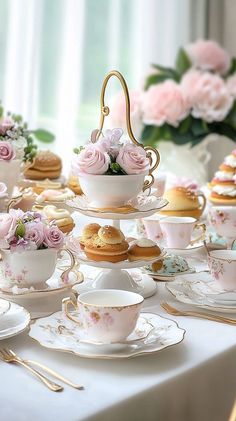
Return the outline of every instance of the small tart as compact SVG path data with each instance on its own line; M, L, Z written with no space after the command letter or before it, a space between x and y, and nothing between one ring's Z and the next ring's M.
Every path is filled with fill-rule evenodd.
M143 241L139 240L131 245L128 252L128 257L130 261L141 260L150 260L154 258L159 256L161 254L161 250L160 249L155 243L150 240L146 239L142 239L142 240ZM148 246L149 241L151 246ZM148 242L144 242L144 240L147 240Z

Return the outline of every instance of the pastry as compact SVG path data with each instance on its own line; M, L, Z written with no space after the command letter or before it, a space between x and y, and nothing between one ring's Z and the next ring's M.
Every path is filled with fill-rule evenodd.
M179 187L174 187L170 189L165 192L164 197L169 203L159 213L168 216L187 216L194 217L198 219L201 215L205 209L206 201L205 197L202 192L196 192L186 187L178 186ZM202 203L200 203L199 197L203 199Z
M40 204L46 202L63 202L69 199L71 199L75 196L73 192L68 188L63 188L65 189L57 189L59 190L53 189L49 189L45 190L37 197L36 202Z
M32 209L34 211L36 211L40 213L44 216L50 221L54 221L55 223L60 229L63 233L68 233L72 231L75 225L74 222L73 218L71 217L69 212L65 209L60 209L53 205L48 205L43 207L38 205L34 205Z
M143 260L150 260L154 258L160 256L161 252L160 248L156 245L156 243L149 239L145 238L141 238L133 243L130 247L128 253L128 258L130 261Z
M77 195L82 195L83 193L82 189L81 189L78 177L74 176L70 176L68 180L68 187Z
M155 273L155 275L166 276L176 275L190 270L190 268L187 262L183 257L176 255L166 255L162 260L155 262L151 265L145 267L145 269L153 273Z
M93 235L90 239L85 242L84 252L89 259L96 261L106 261L114 263L122 261L128 259L128 254L127 254L129 246L128 242L124 238L124 236L121 231L111 226L100 227L97 234Z
M99 224L95 223L92 223L87 225L83 228L82 233L80 240L80 243L81 249L84 249L85 243L86 241L91 239L93 236L93 235L97 234L101 226Z
M40 194L45 190L58 190L62 188L62 183L58 181L53 181L48 178L46 180L40 181L35 182L34 186L32 186L33 191L39 195Z
M213 179L208 185L211 191L209 198L210 202L214 204L225 205L236 205L236 149L231 154L226 156L223 161L223 163L219 166L219 170L215 172Z
M43 180L47 178L51 179L55 179L59 177L61 173L62 167L62 163L60 157L50 151L39 151L36 155L33 161L30 165L27 165L24 171L24 176L29 179L36 180Z

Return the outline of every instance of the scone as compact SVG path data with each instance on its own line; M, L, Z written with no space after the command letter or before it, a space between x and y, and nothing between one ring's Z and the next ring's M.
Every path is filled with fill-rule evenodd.
M80 245L81 249L85 249L84 248L86 241L90 240L93 236L93 235L97 234L101 226L99 224L95 223L92 223L87 225L83 228L81 237L80 238Z
M24 171L24 176L29 179L34 180L42 180L47 178L51 179L55 179L59 177L61 173L62 167L62 162L60 157L50 151L39 151L36 155L31 165L27 165Z
M151 240L146 238L142 238L134 242L130 247L128 253L128 258L130 261L143 260L151 260L156 257L160 256L161 252L160 248L156 245L156 243Z
M74 227L75 226L74 221L69 212L65 209L60 209L53 205L49 205L42 207L44 206L35 205L31 210L36 211L40 213L49 221L54 221L55 223L58 227L64 233L68 233L72 231Z
M96 261L106 261L114 263L122 261L128 259L128 254L127 254L129 246L128 242L124 238L124 236L122 232L114 227L107 225L99 229L97 234L93 235L91 239L85 242L84 252L89 259Z

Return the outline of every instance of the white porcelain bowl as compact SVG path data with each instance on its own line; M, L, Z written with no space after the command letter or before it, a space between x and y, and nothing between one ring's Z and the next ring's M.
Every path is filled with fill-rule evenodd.
M211 275L215 281L219 283L224 290L236 290L236 250L213 250L215 251L210 251L210 255L208 255L208 263Z
M3 274L6 279L12 284L16 284L22 287L34 287L37 289L44 288L46 282L52 275L55 269L57 260L57 255L58 251L52 248L50 249L37 250L33 250L18 252L12 252L9 250L1 250L1 254L3 259Z
M80 185L82 190L91 202L90 206L91 205L95 207L112 207L121 206L128 202L131 199L137 196L142 190L146 174L139 174L137 175L90 175L80 176L79 179Z

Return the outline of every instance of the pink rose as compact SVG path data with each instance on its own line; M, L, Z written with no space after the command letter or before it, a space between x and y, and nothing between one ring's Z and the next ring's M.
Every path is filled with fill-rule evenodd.
M0 183L0 199L5 198L6 198L8 194L7 191L7 187L5 183L1 182Z
M7 213L1 213L0 216L0 239L3 240L9 235L9 233L14 234L16 227L17 223L15 219L11 214Z
M39 222L32 221L25 224L25 232L24 239L36 244L37 248L38 248L43 244L45 235L44 231L44 227L45 227L43 223L39 221Z
M44 229L44 245L48 247L49 248L55 248L59 249L63 246L64 240L64 236L62 232L57 226L53 225L49 226L45 226Z
M96 148L102 152L106 152L110 155L114 157L118 155L120 144L119 142L121 137L123 133L123 129L116 128L111 130L110 129L106 130L105 135L104 137L100 138L99 139L96 143Z
M208 122L221 121L225 118L232 106L233 100L225 83L221 77L208 72L203 72L195 70L191 70L185 74L181 82L181 86L192 109L192 115L196 118L201 118Z
M150 164L148 159L146 156L146 151L141 147L137 146L133 144L128 144L127 142L127 144L121 147L118 155L116 159L116 161L124 171L128 174L140 174L147 173L149 169Z
M126 104L124 95L123 90L113 97L110 108L110 112L109 119L111 127L121 127L125 131L127 130L126 125ZM131 125L134 132L135 136L139 137L141 133L142 127L142 119L141 100L142 96L140 91L133 90L129 92L130 100L130 111Z
M89 174L101 175L106 173L109 167L110 162L110 158L108 154L97 147L96 144L90 144L85 146L85 147L79 154L74 157L72 164L72 173L76 176L80 175Z
M188 114L190 110L187 102L183 94L180 86L171 80L168 80L163 83L150 86L148 90L143 94L143 120L145 124L149 125L162 126L165 122L173 126L177 127L180 121L184 119Z
M233 74L233 75L228 78L226 84L227 82L227 86L230 94L235 98L236 98L236 73Z
M220 74L225 74L229 70L230 66L230 58L229 54L214 41L206 40L199 40L192 44L188 45L185 49L188 55L194 66L194 67L198 68L202 70L208 70L217 72Z
M12 119L10 118L6 118L1 122L0 123L0 135L3 135L4 136L9 129L11 129L14 125L14 123Z
M0 141L0 160L4 160L8 161L14 158L15 156L14 150L12 146L9 142L5 141Z

